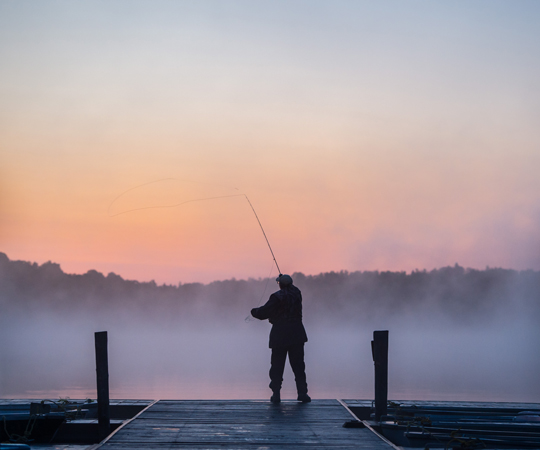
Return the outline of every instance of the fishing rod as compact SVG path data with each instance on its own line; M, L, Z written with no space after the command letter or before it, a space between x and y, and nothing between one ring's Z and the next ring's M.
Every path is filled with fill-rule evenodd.
M254 208L246 194L244 194L244 195L250 206L259 224L266 241L273 258L274 261L278 270L278 272L281 276L281 272L274 254L262 225Z
M109 217L113 217L131 212L153 209L172 208L180 206L189 203L210 200L222 199L226 198L243 196L246 200L251 208L259 225L272 256L274 262L280 276L282 275L276 258L264 229L253 205L246 194L243 193L208 197L192 199L177 203L168 205L153 205L134 208L114 213L111 211L111 207L122 197L129 192L144 186L170 180L178 180L174 178L166 178L159 180L150 182L139 185L129 189L123 192L114 198L107 209L107 213ZM272 271L271 269L269 275L267 278L264 290L259 301L260 305L266 292ZM244 319L247 323L252 320L251 314Z
M246 194L244 195L250 206L258 222L264 237L266 241L273 258L273 260L278 270L279 276L281 276L281 272L278 264L270 244L263 227L253 206ZM271 271L267 279L264 290L258 303L261 304L265 293L268 286L268 283L270 279ZM251 321L252 319L251 315L249 315L244 319L246 323Z

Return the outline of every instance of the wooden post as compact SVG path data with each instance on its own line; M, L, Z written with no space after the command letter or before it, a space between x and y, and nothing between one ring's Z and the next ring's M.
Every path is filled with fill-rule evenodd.
M107 334L106 330L101 332L95 332L96 373L97 379L97 391L98 413L98 425L99 439L101 440L110 434L109 390L108 356L107 345Z
M382 415L387 415L388 379L388 337L389 333L386 329L385 331L373 331L372 351L375 369L375 420L379 421Z

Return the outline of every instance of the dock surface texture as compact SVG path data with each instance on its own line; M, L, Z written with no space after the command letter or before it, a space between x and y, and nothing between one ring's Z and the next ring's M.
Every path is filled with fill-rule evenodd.
M349 449L392 450L392 446L388 444L367 428L344 428L342 424L355 419L338 400L315 400L306 404L290 401L283 401L276 406L267 401L244 400L192 401L180 401L164 400L156 403L144 411L95 448L100 450L187 449L207 450L222 449L265 449L269 450L286 449L321 449L344 450Z

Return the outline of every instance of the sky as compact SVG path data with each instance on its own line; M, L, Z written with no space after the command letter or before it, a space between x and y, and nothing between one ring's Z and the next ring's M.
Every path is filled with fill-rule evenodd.
M277 274L268 245L246 198L252 203L282 272L313 274L329 271L432 269L457 264L473 268L497 267L540 270L540 27L539 1L248 1L50 1L0 0L0 248L10 259L59 263L67 273L83 273L91 269L128 278L169 284L264 277Z

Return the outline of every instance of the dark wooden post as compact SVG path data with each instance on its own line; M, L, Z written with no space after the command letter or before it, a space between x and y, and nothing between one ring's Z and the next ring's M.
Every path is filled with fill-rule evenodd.
M389 333L386 329L385 331L373 331L372 351L375 369L375 420L380 420L381 416L387 414L388 379L388 337Z
M107 334L106 330L101 332L95 332L96 373L97 379L97 391L98 413L98 429L100 441L110 434L109 390L108 356L107 345Z

